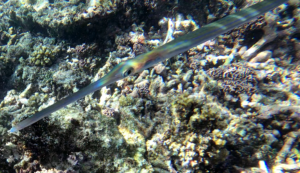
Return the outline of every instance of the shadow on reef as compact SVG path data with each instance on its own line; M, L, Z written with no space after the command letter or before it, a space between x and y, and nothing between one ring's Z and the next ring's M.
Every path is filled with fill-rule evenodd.
M14 58L8 58L0 57L0 102L2 101L6 94L6 93L9 89L7 84L9 83L9 80L14 71L15 67L14 60Z
M91 170L95 171L94 165L98 165L97 172L107 172L104 170L108 170L112 171L115 168L107 168L107 166L117 161L112 156L119 152L118 156L123 157L123 159L129 158L134 156L135 148L131 148L124 142L124 138L118 130L115 119L101 115L95 111L89 111L89 113L84 113L77 110L73 110L74 119L72 118L62 124L55 124L49 125L52 119L46 118L20 132L21 133L19 137L23 142L15 146L13 154L24 151L23 160L17 164L13 165L15 170L27 172L28 170L37 171L38 169L37 165L42 164L44 168L48 169L53 168L53 164L56 165L55 168L67 170L67 169L72 172L80 171L81 172L91 172L87 170ZM79 122L77 118L80 117L86 120L83 122ZM59 118L54 115L54 119Z
M58 22L56 24L52 24L49 20L58 20L54 17L43 20L36 19L38 14L32 9L25 9L18 11L12 11L10 14L10 25L17 28L20 27L25 31L29 31L33 34L41 34L47 37L54 37L60 39L67 40L68 42L77 44L80 43L97 43L101 47L102 44L108 41L114 40L115 35L119 32L128 29L131 25L135 23L137 24L146 23L146 32L152 26L158 26L157 21L171 10L165 10L168 9L172 9L172 4L166 1L160 3L154 7L151 7L151 2L136 1L130 2L125 2L115 3L113 9L110 11L100 6L100 11L87 18L76 18L79 16L72 15L74 19L68 23ZM78 9L84 7L83 3L79 5ZM22 11L22 15L18 14Z

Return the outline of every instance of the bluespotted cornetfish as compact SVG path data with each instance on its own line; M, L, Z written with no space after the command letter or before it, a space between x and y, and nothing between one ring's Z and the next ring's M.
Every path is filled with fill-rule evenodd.
M208 40L212 39L245 23L265 13L286 2L288 0L265 0L254 5L240 11L234 14L229 15L215 22L211 23L192 32L178 38L155 49L151 51L128 60L120 63L115 67L106 75L104 77L82 89L77 92L72 94L48 107L28 118L22 121L10 129L10 132L16 132L25 128L56 111L81 98L102 88L103 87L134 74L142 71L156 64L174 56L190 49Z

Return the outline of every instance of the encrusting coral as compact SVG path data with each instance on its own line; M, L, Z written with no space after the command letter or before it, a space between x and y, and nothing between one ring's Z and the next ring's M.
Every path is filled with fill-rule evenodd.
M227 93L232 94L246 93L250 95L251 95L257 92L257 84L258 82L256 77L256 73L254 69L250 67L246 67L245 65L241 64L229 64L231 65L226 65L216 68L209 69L207 72L209 76L216 80L221 81L220 86L223 91Z

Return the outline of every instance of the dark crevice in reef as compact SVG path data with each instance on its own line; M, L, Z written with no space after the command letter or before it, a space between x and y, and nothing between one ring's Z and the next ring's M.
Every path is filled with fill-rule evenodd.
M256 30L251 30L246 32L244 35L245 35L244 40L244 44L246 45L250 45L252 46L254 44L263 37L264 33L265 32L261 29L254 29Z
M0 104L2 102L7 93L8 89L4 87L1 87L7 85L3 82L0 82L0 87L1 85L0 90Z
M2 65L0 61L0 72L1 70L0 77L0 103L3 100L5 96L7 91L9 90L8 85L9 79L10 77L13 73L15 68L13 64L11 63L3 64Z
M11 11L10 14L10 16L9 25L16 28L22 28L20 29L24 32L29 31L34 35L39 34L45 35L49 35L47 33L47 29L43 27L34 21L33 17L26 13L29 13L29 11L24 11L24 13L22 17L18 16L15 11ZM24 17L25 16L27 17Z

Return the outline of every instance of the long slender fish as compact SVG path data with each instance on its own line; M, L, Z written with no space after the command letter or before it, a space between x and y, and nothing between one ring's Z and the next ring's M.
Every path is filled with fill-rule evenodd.
M56 111L75 101L108 85L126 77L142 71L148 68L153 66L159 62L163 61L178 54L188 50L206 41L214 38L219 35L231 30L265 13L286 2L288 0L265 0L262 2L260 2L248 8L234 14L229 15L215 22L209 24L195 31L180 37L149 52L138 56L135 58L122 62L112 69L107 75L77 92L61 100L17 124L10 129L10 132L16 132L34 123Z

